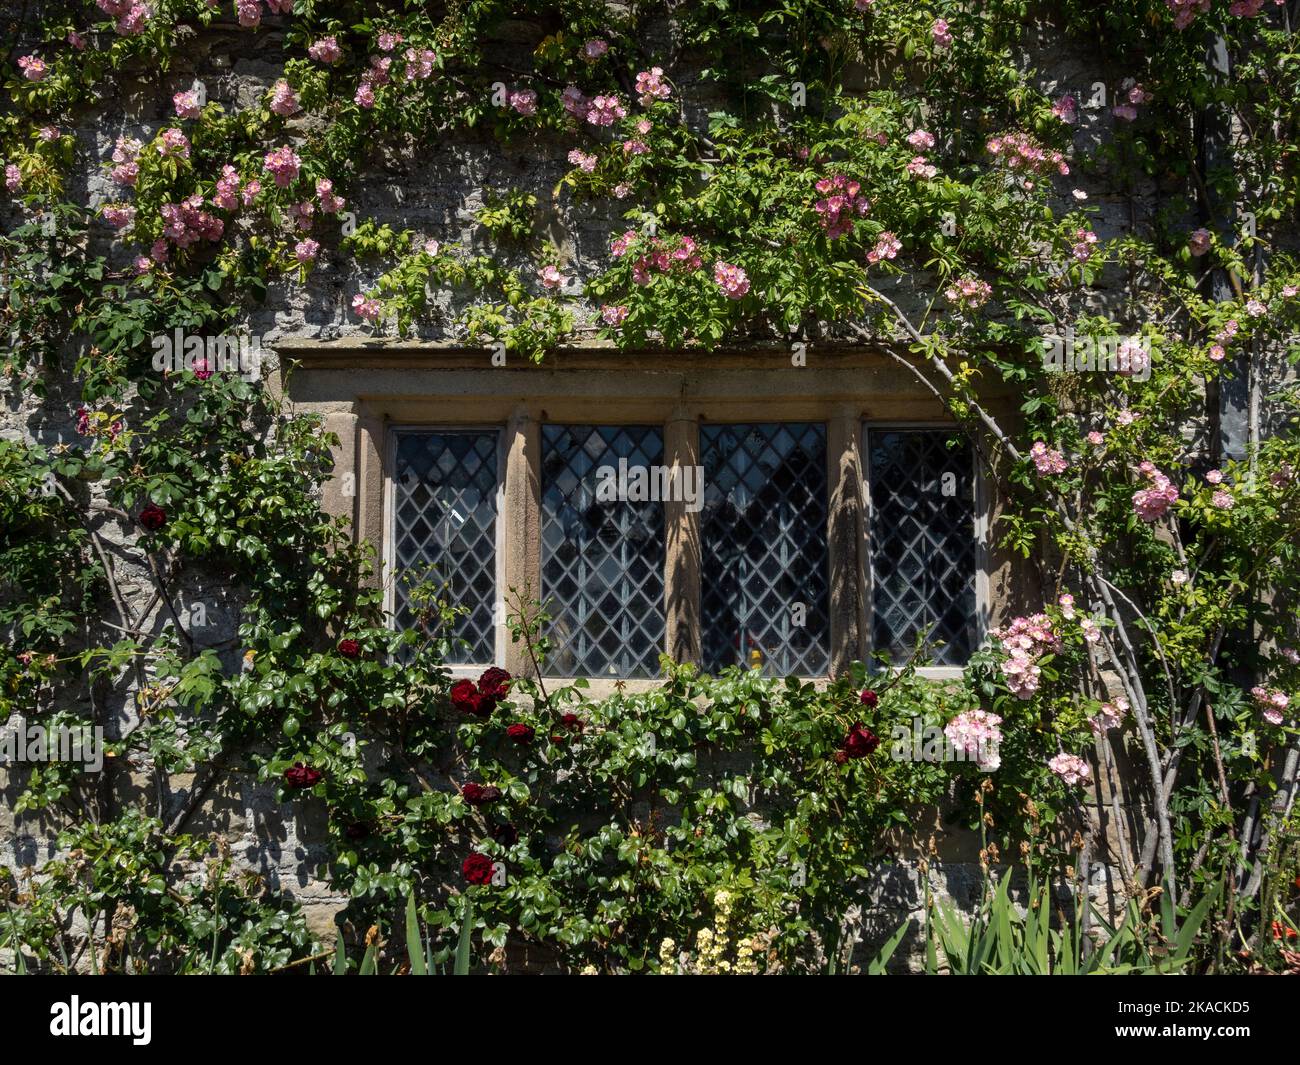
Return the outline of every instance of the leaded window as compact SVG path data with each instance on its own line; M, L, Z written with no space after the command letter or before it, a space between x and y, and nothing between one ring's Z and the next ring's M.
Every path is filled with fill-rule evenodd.
M548 425L542 427L541 567L543 599L549 602L551 654L547 672L560 676L649 677L659 675L659 657L665 649L664 569L665 533L663 502L636 488L639 468L647 478L663 464L663 433L659 427Z
M760 666L768 673L813 676L825 674L829 667L829 642L826 426L808 423L765 423L737 425L701 425L700 448L705 487L701 526L702 556L702 647L705 670L715 671L729 665Z
M927 630L931 641L942 641L932 657L936 665L964 665L977 643L975 506L972 455L968 439L949 430L869 428L865 433L870 501L869 550L872 590L872 647L899 661L910 653L918 634Z
M497 534L499 467L497 429L406 431L397 432L393 492L395 587L397 624L406 629L417 623L411 600L410 576L425 577L425 567L442 597L467 611L457 618L452 631L454 645L447 660L452 664L480 664L496 662Z

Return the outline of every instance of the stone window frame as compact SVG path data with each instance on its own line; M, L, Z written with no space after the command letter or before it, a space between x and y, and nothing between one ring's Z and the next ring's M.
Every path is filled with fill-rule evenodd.
M387 603L393 602L391 474L396 429L499 429L498 597L524 586L537 598L541 589L541 424L658 424L664 428L664 464L698 465L700 422L823 422L827 429L830 644L830 676L869 654L871 595L867 549L869 492L862 443L867 428L958 428L936 399L885 354L860 347L808 347L806 366L793 367L788 347L745 347L710 354L657 350L626 354L598 342L572 344L539 368L513 356L499 367L491 349L449 343L351 340L285 341L275 347L283 367L280 388L296 410L321 414L325 430L338 434L334 477L324 486L323 509L351 520L355 538L376 545L376 583L384 582ZM700 635L699 515L689 515L683 501L665 506L665 652L678 661L699 661ZM1001 611L991 589L996 554L989 537L996 500L981 462L974 462L977 645ZM526 651L498 624L496 663L448 667L455 676L475 675L487 665L500 665L514 673L532 673ZM654 687L659 680L588 678L597 697L618 683L633 691ZM921 677L947 680L961 675L961 666L922 666ZM564 683L574 678L546 676L546 683Z

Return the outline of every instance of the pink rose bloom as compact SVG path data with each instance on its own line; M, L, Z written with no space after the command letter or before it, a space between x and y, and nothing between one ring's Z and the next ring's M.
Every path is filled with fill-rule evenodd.
M1223 346L1219 344L1213 344L1208 350L1208 357L1214 361L1221 361L1226 357L1226 352Z
M382 52L391 52L398 44L402 43L404 39L402 35L388 31L383 31L378 36L377 41L377 45Z
M629 229L622 234L611 241L611 253L614 258L621 258L627 251L632 242L637 238L637 234L635 230Z
M992 295L991 285L978 278L966 277L958 280L945 291L945 297L952 303L957 304L966 309L977 309L985 304Z
M50 142L60 138L60 133L57 127L52 125L48 125L40 128L38 132L39 138L45 142Z
M874 264L884 260L893 260L902 246L896 235L887 231L880 234L876 244L867 256L868 263Z
M326 213L337 213L342 210L346 203L345 198L334 195L332 179L319 179L316 184L316 193L322 211Z
M239 25L248 28L254 28L260 25L261 17L261 8L259 0L235 0L235 7Z
M529 88L510 93L508 100L509 107L522 116L535 116L537 105L537 93Z
M548 265L539 269L537 273L540 282L545 289L553 291L562 287L566 280L557 268L553 265Z
M1199 228L1191 233L1188 239L1188 247L1192 255L1198 257L1207 253L1211 245L1211 232L1205 228Z
M122 230L133 224L137 209L131 206L116 204L110 204L103 207L102 212L104 219L116 230Z
M617 120L626 116L626 110L617 97L612 95L598 95L592 101L586 116L587 123L599 126L610 126Z
M268 9L273 13L288 14L292 13L293 0L267 0Z
M636 79L636 87L642 106L649 106L659 100L667 100L671 95L671 88L663 79L664 71L659 67L654 67L650 70L638 73Z
M201 111L199 106L196 91L186 91L173 94L173 104L176 115L183 119L195 119L200 117Z
M1186 29L1194 20L1198 13L1205 13L1210 10L1211 0L1166 0L1166 4L1175 15L1174 26L1180 31Z
M11 163L6 165L4 169L6 190L11 194L17 192L21 184L21 176L19 168L16 164Z
M1099 707L1098 712L1089 722L1094 734L1101 736L1107 731L1121 727L1124 716L1130 708L1128 701L1122 696L1112 701L1103 702Z
M391 80L391 69L393 61L392 57L386 56L371 56L369 60L370 68L363 75L363 80L367 80L373 85L385 85Z
M251 179L245 183L240 195L243 205L247 206L252 204L262 189L258 179Z
M156 147L159 154L165 157L178 156L182 158L189 158L191 144L179 128L170 127L162 132L160 142Z
M622 147L625 154L630 155L641 155L649 153L649 148L644 142L637 139L632 139L623 142Z
M153 262L149 257L141 255L134 260L133 267L137 275L141 275L149 272L152 268Z
M1137 419L1136 415L1131 410L1124 409L1117 413L1116 422L1121 426L1128 426L1134 423Z
M295 257L299 262L304 264L314 262L317 258L320 248L319 243L313 239L307 238L297 243L294 250Z
M240 181L239 174L231 164L225 164L222 169L222 176L217 180L215 190L213 202L219 207L228 211L235 211L239 205L238 196Z
M929 180L935 177L937 173L937 168L929 164L925 156L917 155L906 165L906 170L909 175L925 180Z
M72 30L67 35L66 40L76 50L81 51L86 48L86 43L84 37L76 31Z
M49 66L44 60L35 55L28 55L18 58L17 63L27 81L39 82L49 74Z
M729 299L738 300L744 297L750 289L750 283L745 272L741 267L719 261L715 264L714 275L715 281Z
M1116 118L1127 122L1135 121L1137 117L1137 111L1135 107L1127 103L1122 103L1115 106L1112 111Z
M430 77L433 72L436 56L432 49L422 49L408 48L404 54L405 64L405 79L410 80L424 80Z
M868 11L873 5L876 0L854 0L854 4L855 10L861 13Z
M1093 446L1101 446L1104 442L1104 435L1098 431L1094 430L1088 433L1086 437L1087 442Z
M564 89L561 98L563 107L568 113L581 121L586 118L590 108L590 102L583 92L575 85L571 84Z
M313 43L308 49L308 53L311 58L317 61L329 64L337 62L342 56L342 51L334 34L322 38Z
M1259 14L1263 6L1264 0L1235 0L1229 7L1229 14L1238 17L1254 17Z
M1077 102L1074 96L1065 93L1055 101L1052 108L1053 115L1062 122L1073 125L1077 122Z
M915 149L919 151L924 151L933 148L935 141L933 135L924 130L919 129L912 132L907 138L907 143Z
M628 307L621 305L605 305L601 311L601 318L603 323L608 327L615 328L621 326L628 316Z
M614 187L613 192L615 198L621 200L626 198L631 192L631 186L626 183L620 183Z
M1003 739L1000 727L1003 718L980 709L975 709L961 712L945 726L943 731L955 750L976 758L980 769L988 771L998 768L1000 761L998 751Z
M1098 239L1095 233L1080 228L1076 233L1076 243L1072 249L1072 256L1080 263L1086 263L1092 258L1093 248L1097 243Z
M290 215L298 229L305 232L311 229L313 222L315 210L315 205L310 201L304 201L290 206L289 211Z
M378 320L382 311L381 303L375 298L368 298L361 294L356 294L352 302L352 310L361 318L372 323Z
M1267 309L1266 305L1256 298L1252 298L1247 301L1245 309L1247 314L1251 317L1261 317L1267 314Z
M1090 779L1091 773L1089 765L1082 759L1076 756L1062 753L1049 760L1048 765L1051 771L1062 778L1067 785L1073 785Z
M1216 508L1223 509L1232 509L1236 503L1230 492L1221 489L1213 493L1211 501Z
M931 28L932 37L936 46L941 49L946 49L950 47L953 42L949 25L946 20L939 18L934 21Z
M1068 468L1068 463L1060 451L1053 449L1049 449L1043 441L1036 441L1029 452L1038 472L1042 474L1061 474Z
M596 61L605 55L608 51L608 43L604 40L597 37L586 42L583 47L583 57L588 61Z
M286 80L280 79L273 87L270 108L272 112L283 117L291 116L301 110L300 105L292 88Z
M372 109L375 105L375 99L373 87L370 81L363 79L359 84L354 96L354 102L364 109Z
M132 5L126 12L119 17L114 27L117 34L124 36L134 36L142 33L150 15L149 10L139 3Z
M283 188L289 185L298 177L301 161L292 148L286 145L267 153L264 158L264 168L272 174L277 186Z
M1215 485L1222 483L1224 475L1219 469L1212 469L1206 473L1205 478L1208 483Z
M1146 475L1151 483L1148 488L1138 490L1132 497L1133 508L1136 515L1142 522L1152 523L1163 517L1170 507L1179 497L1179 491L1164 474L1153 467Z
M598 163L597 156L574 149L568 153L568 161L585 172L590 173L594 171Z

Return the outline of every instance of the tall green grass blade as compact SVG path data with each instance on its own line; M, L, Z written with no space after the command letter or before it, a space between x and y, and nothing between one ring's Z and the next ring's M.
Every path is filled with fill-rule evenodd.
M405 918L407 947L411 975L429 975L429 971L426 961L425 948L421 938L418 920L417 909L413 892L408 895Z

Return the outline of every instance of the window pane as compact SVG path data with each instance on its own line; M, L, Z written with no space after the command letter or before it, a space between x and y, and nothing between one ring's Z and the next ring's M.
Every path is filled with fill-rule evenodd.
M705 670L715 671L728 665L760 662L768 673L810 676L826 674L829 663L826 427L818 424L770 423L766 424L701 426L700 444L705 486L702 516L702 574L703 654Z
M543 599L550 599L552 649L547 671L562 676L651 677L659 674L658 658L665 648L664 575L664 510L662 501L638 498L636 491L618 493L632 498L596 499L603 466L616 474L623 459L628 469L659 466L663 458L663 431L655 427L542 426L542 569Z
M873 590L873 649L890 653L897 660L908 655L918 632L930 628L930 639L946 641L935 653L936 664L964 665L976 643L974 496L972 452L967 438L947 430L867 430L871 516L869 548Z
M496 430L401 431L397 435L394 499L397 622L402 628L416 624L402 574L412 567L435 566L434 580L442 583L442 593L452 604L468 608L469 613L457 619L452 635L468 644L454 646L448 661L454 664L480 664L496 662L494 615L496 597L496 533L498 473L498 434Z

